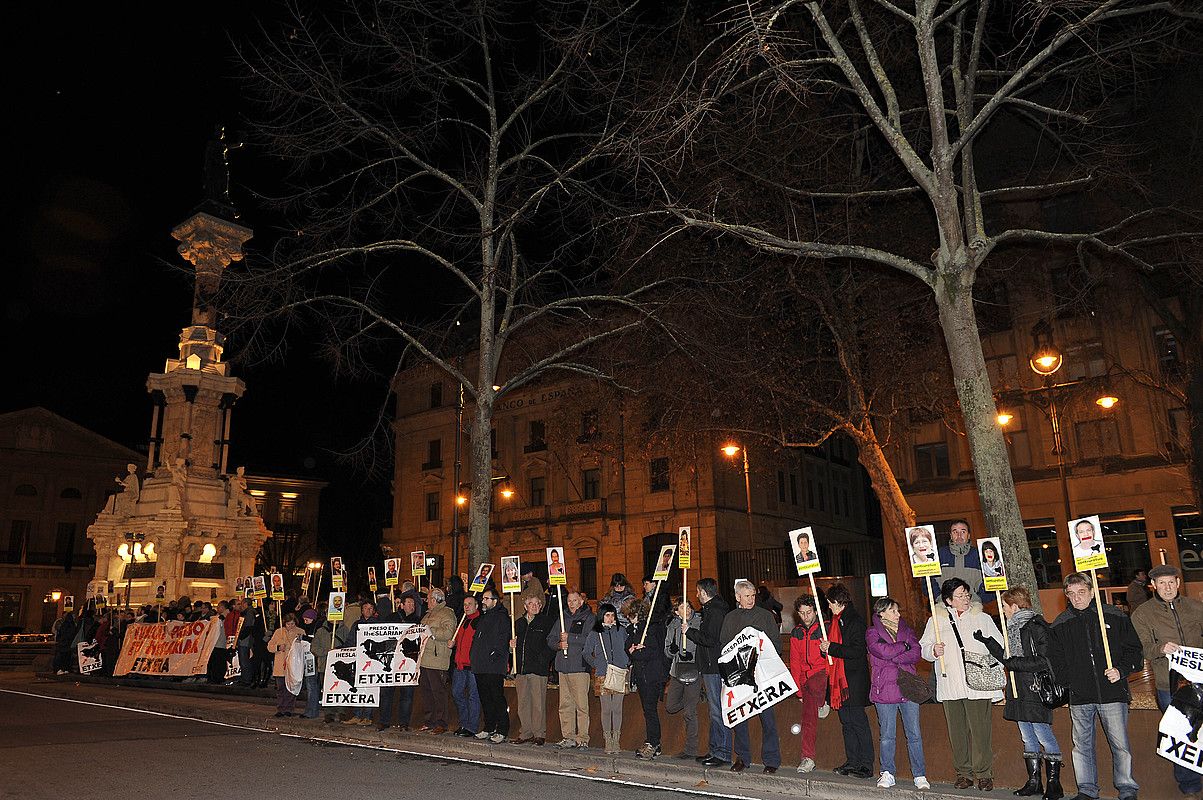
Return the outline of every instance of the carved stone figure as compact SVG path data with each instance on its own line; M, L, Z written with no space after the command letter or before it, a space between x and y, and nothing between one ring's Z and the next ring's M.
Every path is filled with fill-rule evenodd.
M171 477L171 482L168 488L166 508L183 508L186 502L187 468L186 459L182 456L177 456L173 462L169 462L167 466Z
M112 513L124 516L131 514L140 497L140 483L137 473L137 466L131 463L127 465L127 473L125 477L115 477L114 481L123 489L112 497Z
M236 474L228 478L229 500L228 507L238 515L257 516L256 507L248 491L245 475L245 467L236 467Z

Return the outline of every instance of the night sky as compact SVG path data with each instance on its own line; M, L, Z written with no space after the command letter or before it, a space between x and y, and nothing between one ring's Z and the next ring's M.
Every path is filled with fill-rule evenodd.
M7 52L10 87L8 172L4 220L6 260L0 304L5 358L0 413L38 404L130 447L144 447L151 416L145 378L175 352L179 331L189 320L191 285L169 230L191 215L202 198L203 147L219 121L236 131L246 108L239 106L239 73L229 39L242 37L258 23L245 15L247 5L221 0L202 4L141 4L136 13L101 4L13 4L6 8L9 33L22 44ZM249 389L234 413L232 465L247 464L251 471L319 478L333 483L323 496L323 533L326 538L375 537L387 521L388 489L335 458L365 435L384 396L384 384L339 380L304 337L292 337L286 357L266 364L239 359L239 341L229 341L227 352ZM255 207L245 176L254 173L255 153L250 146L234 155L232 194L245 224L256 230L248 250L271 246L275 224L270 213Z

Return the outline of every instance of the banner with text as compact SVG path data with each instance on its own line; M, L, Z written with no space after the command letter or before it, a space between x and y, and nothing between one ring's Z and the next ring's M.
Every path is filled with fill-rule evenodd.
M750 626L744 629L729 643L723 647L718 660L719 671L723 682L721 703L724 725L732 728L797 693L797 686L789 670L778 653L773 638Z
M379 703L379 688L360 689L356 682L356 670L359 647L348 647L330 650L327 656L326 670L324 675L322 705L326 707L356 706L365 707L377 707Z
M404 686L417 686L419 673L418 662L431 632L427 626L407 623L374 623L359 626L357 636L358 661L355 677L358 688Z
M137 623L130 625L113 674L119 676L131 673L156 675L188 676L205 674L209 657L217 642L224 638L223 622L218 619L190 623L174 621L163 623Z

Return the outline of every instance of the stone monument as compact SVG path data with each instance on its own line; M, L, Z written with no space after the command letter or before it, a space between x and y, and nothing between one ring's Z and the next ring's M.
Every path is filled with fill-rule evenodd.
M209 599L215 588L219 598L231 597L238 577L254 574L256 556L270 535L248 494L241 466L234 475L227 474L232 408L245 391L245 383L230 374L229 365L222 361L225 337L216 330L217 314L213 302L227 266L243 258L242 247L252 236L252 230L202 209L172 231L180 254L196 269L191 324L181 330L178 356L167 359L163 372L150 374L147 385L153 404L146 472L141 482L132 463L126 476L115 478L122 488L86 531L97 552L95 580L112 582L113 592L123 602L128 581L133 605L155 601L157 587L165 584L164 596Z

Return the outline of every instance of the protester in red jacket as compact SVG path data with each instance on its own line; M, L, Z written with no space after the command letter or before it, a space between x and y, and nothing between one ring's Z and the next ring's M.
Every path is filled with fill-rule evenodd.
M817 616L814 597L804 593L796 599L794 605L795 616L799 621L791 633L789 655L791 672L798 687L798 695L802 703L801 722L801 759L797 770L800 774L810 772L815 769L816 739L819 709L825 702L828 681L827 662L820 649L820 644L824 637Z
M464 619L454 639L454 653L452 667L452 698L456 706L459 719L459 727L455 733L460 736L476 736L480 729L481 704L474 674L471 669L471 656L472 642L476 629L473 623L479 616L477 599L473 594L464 598Z

